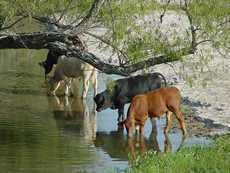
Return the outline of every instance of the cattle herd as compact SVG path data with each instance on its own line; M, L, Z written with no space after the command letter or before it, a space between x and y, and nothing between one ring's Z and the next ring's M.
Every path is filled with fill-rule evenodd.
M45 61L39 63L39 65L43 67L45 71L45 78L47 85L47 95L54 95L62 82L65 88L65 95L69 96L74 93L72 86L73 81L82 79L83 87L81 97L85 98L87 95L90 80L92 82L94 90L94 101L96 105L96 111L100 112L108 108L114 109L118 109L118 117L117 121L119 126L125 126L128 136L131 137L135 128L139 128L140 135L144 135L144 126L148 117L159 117L166 113L166 126L164 130L166 135L172 126L173 114L174 112L181 128L183 136L187 135L184 119L184 117L181 111L181 98L180 91L176 88L167 86L165 77L160 73L150 73L116 80L112 86L112 89L107 89L102 92L97 94L97 72L95 68L77 58L71 57L67 57L51 51L50 50ZM126 103L130 103L128 110L126 120L124 113L124 107ZM48 76L52 69L53 65L56 65L52 78Z

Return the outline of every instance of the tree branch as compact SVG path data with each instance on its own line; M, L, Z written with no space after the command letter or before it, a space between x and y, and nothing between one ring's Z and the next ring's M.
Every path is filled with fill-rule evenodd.
M42 23L45 23L50 25L54 25L60 29L67 30L73 28L73 26L71 25L66 25L62 24L59 22L58 22L54 19L50 17L46 16L33 16L32 18Z
M58 41L69 44L67 43L69 43L67 38L71 36L66 34L55 32L37 32L33 33L22 33L16 34L18 33L12 34L0 34L0 49L12 49L10 48L16 49L20 48L37 49L41 49L46 48L47 44L50 42Z
M50 23L53 24L59 23L59 22L63 17L69 8L72 2L72 0L70 0L67 6L62 12L58 19L54 22L56 23Z
M116 74L126 76L130 75L132 73L155 65L174 61L179 60L179 58L171 58L164 55L156 56L140 62L133 64L126 65L122 66L113 65L105 63L92 53L82 50L70 43L72 41L73 35L66 34L54 32L40 32L36 33L32 33L28 34L23 33L10 35L0 35L0 49L18 49L22 48L35 49L48 49L53 50L61 54L78 58L85 62L87 62L101 71L108 74ZM185 56L192 52L187 51L183 51Z
M102 5L104 4L105 0L94 0L90 9L89 10L89 11L77 25L75 25L75 26L71 24L65 25L59 22L61 20L56 20L50 17L46 16L33 16L34 19L39 21L39 22L48 24L53 25L55 25L59 29L69 31L69 33L74 34L79 34L87 30L87 26L90 26L90 22L92 22L92 18L97 16L98 13ZM60 18L63 17L61 14Z
M163 8L163 12L160 16L160 23L164 22L163 21L163 18L166 12L168 6L171 0L168 0L167 3Z
M213 40L207 39L206 40L202 40L196 43L196 47L200 44L207 42L211 42Z
M123 52L123 51L119 49L115 46L113 45L108 41L99 36L92 33L86 31L85 33L84 31L84 33L93 37L97 39L106 44L112 48L121 55L125 58L126 58L129 56Z
M182 9L186 14L188 18L190 26L192 40L191 42L191 46L193 53L196 51L197 42L196 44L197 37L197 33L196 35L197 28L195 27L194 27L192 15L190 13L188 9L188 6L189 4L187 0L184 0L184 7L183 5Z
M8 29L12 27L22 20L28 16L23 16L21 17L12 23L7 26L3 27L0 28L1 31L4 30Z
M94 0L90 9L86 16L84 17L83 18L75 27L74 25L75 30L77 30L77 33L81 33L83 29L85 29L88 24L89 26L89 24L92 20L93 17L96 17L102 5L104 4L105 0Z
M146 68L148 68L155 65L164 63L168 62L172 62L180 59L179 57L177 58L172 58L162 55L150 58L146 60L137 63L124 66L120 66L108 64L100 60L100 58L89 52L83 51L81 51L75 47L68 47L64 44L59 42L53 42L55 43L50 43L47 48L54 50L57 52L61 52L61 54L65 54L67 56L76 57L82 60L83 61L88 63L95 67L101 71L108 74L115 74L124 76L128 76L137 71Z

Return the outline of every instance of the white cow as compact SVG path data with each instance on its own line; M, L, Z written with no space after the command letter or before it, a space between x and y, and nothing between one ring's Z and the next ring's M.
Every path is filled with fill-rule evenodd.
M93 81L92 82L94 89L94 97L97 93L97 72L95 68L89 64L88 64L77 58L73 57L60 56L58 60L54 73L54 75L48 79L48 94L56 95L55 94L56 90L59 88L61 82L64 82L65 86L65 94L67 95L69 94L69 90L72 90L71 85L72 81L77 78L83 78L83 91L81 97L85 98L87 94L89 86L89 81Z

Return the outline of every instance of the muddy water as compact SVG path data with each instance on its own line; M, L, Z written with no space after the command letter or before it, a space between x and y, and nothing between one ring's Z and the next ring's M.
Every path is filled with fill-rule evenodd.
M176 151L180 147L182 142L180 132L177 128L173 129L168 137L163 136L163 128L165 124L165 119L163 118L156 120L153 133L151 130L151 121L147 122L145 130L146 131L144 140L136 137L132 140L128 140L122 129L118 129L116 124L117 112L109 109L99 113L95 112L92 98L93 94L91 87L86 101L78 98L58 97L47 97L45 88L42 87L43 83L43 70L36 64L41 60L45 59L46 51L5 50L0 52L0 172L5 172L9 173L13 172L22 173L36 172L40 173L49 172L59 173L83 172L107 172L107 170L124 170L128 165L128 154L131 158L136 157L136 153L141 153L151 149L158 151L171 150ZM205 145L209 143L209 139L203 138L189 137L184 145L191 145L196 144ZM99 74L99 91L103 90L105 86L105 81L109 78L116 78L118 77Z

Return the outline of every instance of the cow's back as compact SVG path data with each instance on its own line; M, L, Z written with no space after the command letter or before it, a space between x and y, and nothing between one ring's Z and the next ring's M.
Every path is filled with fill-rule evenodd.
M133 77L121 79L120 78L117 82L116 91L117 95L129 98L129 100L130 102L132 98L137 95L145 93L152 90L157 89L161 87L162 80L158 75L153 73L153 74L140 75Z
M175 87L164 87L147 93L146 94L148 102L149 111L156 115L161 115L169 108L179 107L177 106L180 105L181 99L180 91Z
M67 77L79 77L84 75L84 71L91 70L93 67L90 65L77 58L73 57L69 57L61 56L58 60L57 66L55 71L59 72L57 73L63 73L59 75L65 75Z
M180 106L181 100L181 95L179 89L178 89L175 87L165 87L167 88L162 88L163 96L165 101L168 106L174 107L178 107L179 104Z

